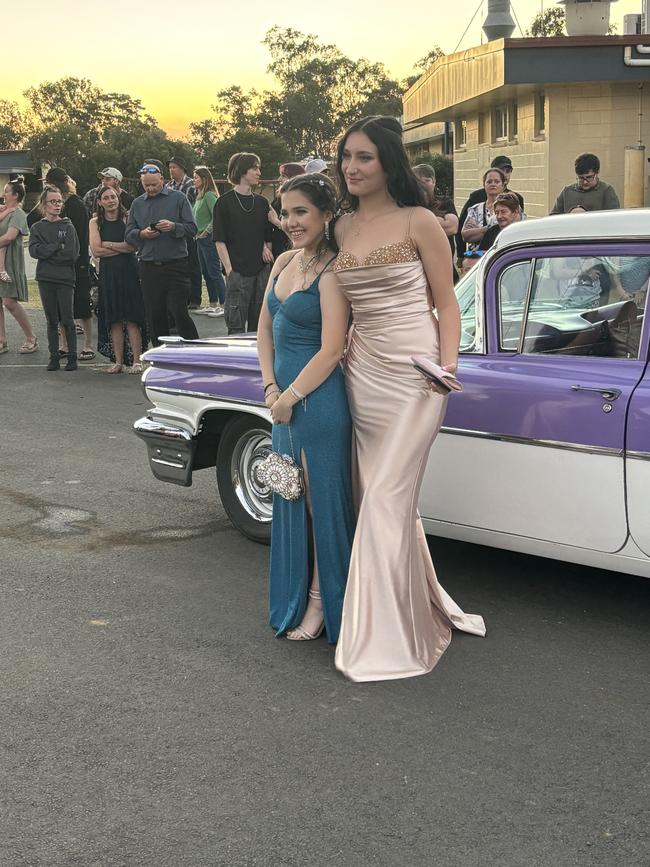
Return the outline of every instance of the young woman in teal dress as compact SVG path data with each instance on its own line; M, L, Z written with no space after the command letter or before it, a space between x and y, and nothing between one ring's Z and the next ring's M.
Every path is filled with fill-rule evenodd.
M336 191L331 181L320 174L296 176L282 187L281 222L294 247L278 257L271 273L258 328L258 350L266 400L273 419L272 450L293 456L304 470L306 495L294 503L274 494L270 574L270 622L278 635L293 640L316 639L325 628L329 643L337 642L355 521L351 485L351 423L341 365L350 311L331 268L336 254L330 242L328 227L336 209Z

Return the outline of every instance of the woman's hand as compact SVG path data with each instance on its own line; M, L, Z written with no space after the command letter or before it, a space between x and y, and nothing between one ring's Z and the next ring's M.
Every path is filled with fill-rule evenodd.
M265 401L266 407L270 409L280 397L280 390L276 388L268 392L265 397Z
M427 379L427 381L430 386L431 390L435 393L445 396L449 394L449 391L438 385L432 381ZM457 368L457 363L452 363L441 366L443 370L455 375Z
M293 405L286 396L281 394L273 404L271 408L271 415L274 424L287 424L291 420Z

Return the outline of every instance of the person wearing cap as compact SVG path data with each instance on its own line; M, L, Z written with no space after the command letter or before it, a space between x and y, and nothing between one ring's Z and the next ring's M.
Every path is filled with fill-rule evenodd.
M473 191L465 203L459 217L459 227L456 236L456 245L457 255L460 261L467 247L466 241L462 238L462 231L467 215L469 208L487 200L487 194L483 186ZM506 179L505 183L504 192L510 192L509 184L513 171L513 165L511 159L506 155L499 155L494 157L489 168L498 168L504 175ZM519 193L515 193L519 200L522 213L524 210L524 198Z
M178 333L183 338L189 340L198 338L196 327L188 312L187 303L190 284L187 238L195 238L197 230L188 198L181 192L165 186L163 175L157 165L147 164L141 167L139 174L144 193L135 199L130 209L125 232L125 241L139 251L139 272L149 330L154 345L160 345L160 337L169 332L168 308L174 319Z
M187 173L187 166L183 159L178 157L172 157L168 162L168 168L171 179L166 184L168 188L179 191L188 197L191 207L195 204L197 196L197 190L191 177ZM188 307L191 311L201 309L202 291L202 275L196 238L187 238L190 273L190 290Z
M89 190L82 199L88 212L89 218L95 216L97 199L101 191L105 188L110 188L114 189L120 198L121 205L128 211L133 201L133 196L121 189L121 184L123 176L120 170L114 167L107 167L97 173L101 182L98 186Z
M305 164L305 168L304 170L306 174L318 173L322 174L327 175L328 170L328 166L327 162L319 158L314 159L310 160Z

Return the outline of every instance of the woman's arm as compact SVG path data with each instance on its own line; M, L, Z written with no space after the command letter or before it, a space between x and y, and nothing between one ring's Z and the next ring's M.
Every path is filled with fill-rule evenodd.
M456 214L450 212L442 216L438 217L439 222L445 233L448 237L455 235L458 230L459 220Z
M37 259L48 259L53 257L59 250L59 245L55 242L45 241L40 235L37 225L34 225L31 232L29 239L28 249L31 257Z
M17 228L12 226L8 228L6 232L0 237L0 248L6 247L10 245L18 236L19 232Z
M479 210L480 206L473 206L468 209L467 217L463 225L461 233L463 240L469 243L477 243L481 241L488 227L479 224Z
M411 227L411 234L417 246L427 279L431 289L440 329L440 363L452 371L456 370L461 327L459 306L454 292L451 253L449 243L436 218L424 208L418 208L414 211Z
M274 350L272 330L272 319L268 307L267 299L273 283L277 276L284 268L295 254L293 250L287 252L278 257L271 271L260 313L257 332L257 350L264 387L271 386L265 390L265 403L269 407L277 400L280 394L280 390L276 383L274 369Z
M89 224L89 242L92 255L96 258L106 258L119 255L119 251L112 251L105 247L100 237L98 225L96 218L92 218Z
M344 349L350 313L349 303L341 291L335 274L331 271L325 271L321 277L319 287L322 318L321 339L321 347L300 372L291 385L295 390L295 395L289 387L273 405L272 414L274 423L286 423L290 420L293 406L300 400L315 390L327 379L341 359Z

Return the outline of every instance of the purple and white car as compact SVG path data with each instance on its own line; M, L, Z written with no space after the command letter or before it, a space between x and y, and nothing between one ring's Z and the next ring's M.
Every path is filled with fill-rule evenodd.
M650 334L645 316L650 278L650 210L637 210L558 216L512 225L499 236L495 245L457 286L463 326L459 373L466 390L450 398L445 424L432 449L422 488L420 510L427 533L650 577L650 373L648 369ZM270 449L270 416L264 404L254 336L188 341L172 337L144 356L152 365L143 376L144 388L153 405L134 430L146 443L152 472L162 481L191 486L193 471L216 466L217 486L224 508L235 526L253 540L269 540L272 498L257 478L256 469Z

